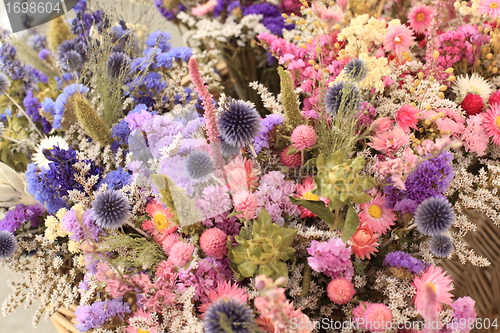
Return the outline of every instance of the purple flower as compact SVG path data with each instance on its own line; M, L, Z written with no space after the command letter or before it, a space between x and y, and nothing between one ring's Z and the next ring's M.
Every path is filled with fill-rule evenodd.
M42 106L39 101L37 97L34 96L32 90L28 90L26 96L23 101L24 106L27 114L31 117L34 122L41 122L42 126L45 133L49 133L52 129L52 125L44 118L39 115L39 110Z
M85 211L81 217L78 217L79 213L72 209L66 213L62 220L61 224L64 229L71 233L70 239L77 241L86 240L90 239L97 242L99 235L105 235L104 231L100 227L96 225L95 221L93 218L90 210Z
M341 277L351 279L354 273L352 262L350 259L351 253L351 246L347 247L345 243L339 238L333 238L326 242L319 242L315 240L311 241L311 245L308 249L308 253L313 257L308 257L308 264L314 271L326 274L333 279Z
M395 251L387 254L382 265L400 268L406 268L410 272L414 274L419 274L426 268L426 264L414 257L405 252L399 251Z
M239 234L241 225L238 221L238 219L235 215L229 218L226 217L230 214L230 210L223 213L208 219L202 221L202 224L207 227L216 227L222 230L228 235L233 236Z
M470 325L462 325L465 323L469 324L478 317L475 310L475 302L471 297L465 296L467 297L461 297L454 301L451 305L454 311L453 315L454 319L449 326L449 327L458 329L460 333L466 333L470 332L471 328L467 327Z
M171 36L170 32L164 31L155 31L150 34L147 39L145 43L147 46L152 48L156 46L157 47L162 51L160 52L167 52L170 50L171 46L170 42Z
M40 219L46 211L44 207L37 203L37 204L29 206L21 204L17 205L14 209L7 211L4 218L0 222L0 230L6 230L13 233L20 227L26 223L30 223L30 227L38 227L40 223Z
M261 126L259 131L253 142L254 149L258 153L264 148L269 148L270 133L273 131L276 126L282 124L284 121L284 117L278 114L270 114L265 117L261 122Z
M202 219L205 220L214 217L230 210L232 206L231 201L228 190L227 186L215 185L209 185L203 189L200 197L196 198L195 204L202 214Z
M107 300L103 301L95 302L91 305L79 305L75 312L77 324L75 324L76 329L83 332L94 328L101 327L109 320L118 316L121 320L125 319L125 315L131 313L131 311L128 303L117 300Z
M104 179L100 182L98 186L102 184L108 184L108 189L116 189L114 190L120 189L124 186L130 183L131 179L131 175L120 167L116 170L114 170L108 173Z

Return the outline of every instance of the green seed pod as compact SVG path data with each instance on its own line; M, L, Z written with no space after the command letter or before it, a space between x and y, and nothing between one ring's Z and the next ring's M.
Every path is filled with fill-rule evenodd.
M284 108L285 121L285 125L288 130L291 131L298 126L304 123L297 100L297 96L294 89L293 81L291 75L288 71L285 71L282 67L278 67L278 72L280 76L281 80L281 97Z
M93 140L104 146L108 145L112 143L111 133L109 128L106 125L103 120L85 97L81 95L74 95L71 100L71 105L73 109L75 115L77 119L82 127Z
M64 20L62 16L60 16L55 19L50 21L49 26L47 33L47 43L50 50L55 54L57 51L57 49L64 41L73 39L74 37L71 31L69 24Z

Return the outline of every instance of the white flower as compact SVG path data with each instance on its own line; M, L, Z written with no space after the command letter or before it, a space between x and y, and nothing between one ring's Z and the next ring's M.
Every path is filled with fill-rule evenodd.
M493 90L489 82L488 82L482 77L476 73L473 73L470 77L466 76L459 76L456 80L453 86L453 90L457 95L457 102L461 102L465 97L469 93L477 94L481 96L484 102L486 103Z
M42 139L36 149L36 153L33 154L33 161L38 167L48 169L50 161L47 159L43 153L43 149L51 149L55 146L57 146L61 149L67 150L69 147L68 143L60 136L53 136L48 138Z

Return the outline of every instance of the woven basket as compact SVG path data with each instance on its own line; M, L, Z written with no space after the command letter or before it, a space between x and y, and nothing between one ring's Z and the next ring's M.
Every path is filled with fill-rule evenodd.
M442 267L450 274L453 279L455 288L453 292L455 296L459 297L464 296L469 296L476 301L476 308L477 316L484 324L487 317L492 322L498 318L497 324L500 324L500 293L500 228L496 227L490 219L476 212L471 211L467 213L470 220L476 223L478 227L476 232L471 232L466 235L465 240L469 245L479 255L486 256L491 262L491 266L482 268L469 265L463 265L459 262L450 261L448 260L443 262ZM472 330L472 332L491 333L500 332L500 328L491 327L489 328L484 328Z
M56 329L58 333L87 333L85 332L81 332L75 328L76 321L75 320L74 312L76 309L76 305L72 305L69 310L65 308L60 308L58 312L54 313L51 318L51 320Z

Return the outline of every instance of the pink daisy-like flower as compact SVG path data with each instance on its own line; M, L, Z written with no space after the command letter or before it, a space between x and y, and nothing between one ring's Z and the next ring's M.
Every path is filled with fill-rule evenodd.
M198 309L202 314L203 319L203 313L207 311L211 304L221 298L231 298L236 300L242 303L242 304L246 304L248 296L246 289L241 288L236 284L232 284L228 281L218 281L216 290L210 290L207 295L209 301L199 306Z
M490 106L490 108L486 110L484 114L483 127L484 125L485 132L492 140L495 145L500 146L500 104L495 104Z
M369 259L371 255L378 251L377 246L379 246L378 239L379 235L374 233L367 225L361 225L357 230L355 234L351 237L352 244L351 248L356 257L363 259L367 258Z
M364 224L368 225L370 229L377 233L381 234L389 230L391 226L395 224L394 221L396 221L396 216L392 210L386 207L386 202L383 195L379 194L369 202L361 205L362 210L359 215Z
M429 294L425 291L428 284L436 294L438 302L450 305L452 302L453 295L448 292L454 289L449 285L452 283L452 279L443 272L442 268L431 264L421 276L415 276L412 286L416 288L416 294L414 300L417 311L422 312L427 303L425 296ZM441 311L442 307L440 303L436 310Z
M431 16L433 12L433 8L422 4L414 7L409 11L408 16L410 24L414 31L418 33L424 33L430 27L431 23Z
M403 146L409 142L410 136L405 133L400 127L396 126L391 130L381 133L377 134L372 137L372 142L367 144L377 150L385 154L390 154Z
M258 200L255 194L245 190L246 191L240 191L234 195L233 200L236 211L243 213L243 217L247 219L252 219L256 217L256 213L258 206Z
M491 18L495 19L500 18L500 0L482 0L479 2L478 9L478 13L482 15L486 15Z
M411 46L413 45L414 41L413 31L409 28L404 25L393 25L395 26L390 26L387 33L384 37L384 47L385 51L389 52L393 51L397 54L400 55L404 52L408 51Z
M324 202L326 206L329 204L329 199L324 197L320 197L311 193L313 192L315 186L313 176L309 176L304 179L302 184L298 184L296 190L297 194L294 195L295 197L300 199L318 201L320 200ZM302 206L297 206L301 212L301 218L310 217L316 217L316 215L306 208Z
M421 112L417 108L408 105L404 105L396 111L395 116L395 120L398 126L402 128L406 132L411 128L417 129L417 124L419 117L418 113Z
M292 132L291 136L292 146L296 148L297 150L302 151L306 149L312 148L316 143L317 136L315 130L311 126L305 125L298 125Z
M126 330L127 333L157 333L156 321L151 317L151 314L141 309L137 309L133 314L128 320L129 326ZM145 330L140 328L149 327Z

